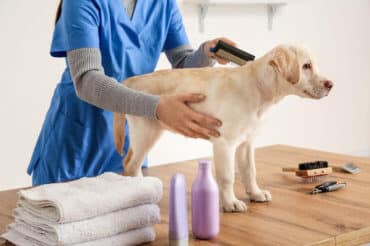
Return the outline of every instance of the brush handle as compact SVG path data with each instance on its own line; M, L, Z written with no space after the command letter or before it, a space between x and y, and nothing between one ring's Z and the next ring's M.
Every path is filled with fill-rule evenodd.
M289 167L283 167L282 170L284 172L295 172L299 170L297 168Z
M339 166L331 166L334 172L343 172L343 168Z

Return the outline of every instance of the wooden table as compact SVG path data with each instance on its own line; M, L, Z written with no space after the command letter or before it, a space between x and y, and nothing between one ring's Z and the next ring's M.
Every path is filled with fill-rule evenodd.
M274 200L268 203L250 203L246 213L221 214L221 232L215 240L209 241L201 241L191 240L189 245L342 245L357 245L370 242L370 159L354 157L318 151L279 145L257 149L256 155L258 179L260 186L271 191ZM281 167L286 166L296 167L299 162L318 160L328 160L331 165L340 165L350 161L361 167L361 172L355 175L340 173L331 174L331 179L347 181L348 186L344 189L334 192L316 195L307 194L314 184L302 184L294 174L281 173ZM149 168L145 174L159 177L164 183L164 196L160 204L162 219L161 224L155 226L158 239L149 245L167 245L168 217L168 191L170 178L176 172L181 172L187 177L188 199L190 195L190 188L197 172L197 161L186 161L184 162ZM15 207L17 198L16 190L0 192L0 234L4 231L6 225L12 221L11 211ZM238 198L245 198L241 184L238 181L235 188Z

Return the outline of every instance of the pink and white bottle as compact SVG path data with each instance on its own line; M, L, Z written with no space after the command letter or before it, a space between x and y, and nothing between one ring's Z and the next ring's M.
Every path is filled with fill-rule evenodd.
M201 239L211 239L217 236L219 232L220 225L219 212L219 192L217 184L212 174L211 162L207 160L199 161L198 175L192 185L191 197L192 215L192 228L193 234L196 238Z

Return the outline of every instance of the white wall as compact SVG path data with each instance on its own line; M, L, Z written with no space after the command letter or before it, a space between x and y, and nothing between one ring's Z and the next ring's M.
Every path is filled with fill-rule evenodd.
M291 97L286 99L269 113L257 144L262 145L280 143L364 156L370 156L370 74L369 70L370 60L370 4L368 0L287 0L288 5L279 11L272 31L268 31L265 11L263 7L229 6L216 6L210 8L206 21L206 34L199 33L195 6L180 6L190 39L195 47L204 40L220 36L226 36L238 42L240 47L259 56L263 54L279 43L289 43L304 44L316 54L322 72L335 82L335 86L330 96L320 101L303 100ZM53 26L53 18L58 0L29 1L21 0L0 0L0 79L2 87L0 102L1 115L0 140L0 190L30 185L30 180L25 171L54 89L64 65L63 60L51 58L48 53ZM170 162L204 156L211 154L210 144L200 140L191 140L172 134L166 134L149 155L153 164ZM169 67L168 63L163 56L157 68Z

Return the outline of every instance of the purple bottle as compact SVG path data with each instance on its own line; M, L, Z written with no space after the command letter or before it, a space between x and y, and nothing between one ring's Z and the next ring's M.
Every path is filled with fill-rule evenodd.
M217 184L212 174L211 162L207 160L200 160L199 163L198 174L192 186L191 196L192 200L191 204L192 208L192 228L193 234L196 238L201 239L211 239L217 236L219 232L220 221L219 218L219 192Z
M171 178L170 186L169 205L170 209L169 218L169 246L188 246L188 225L187 208L186 185L185 177L183 174L177 173Z

